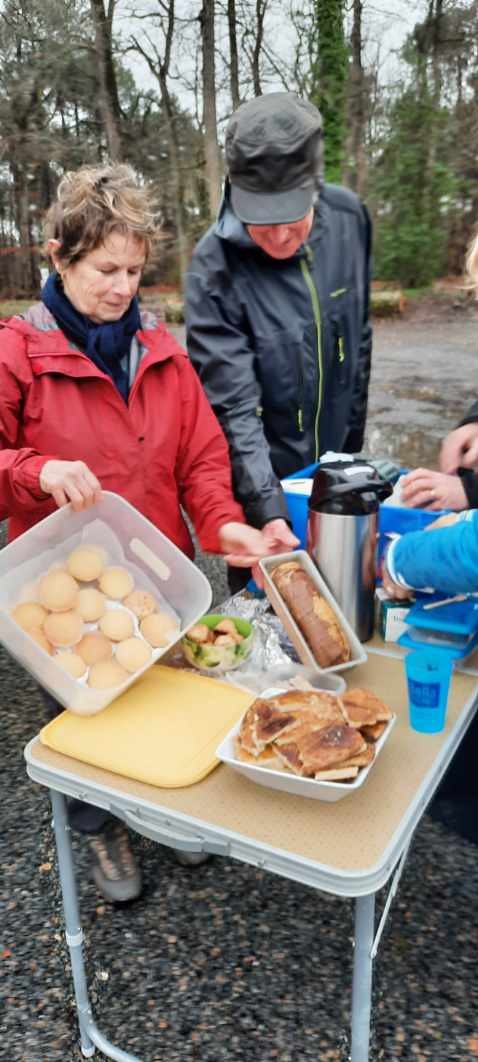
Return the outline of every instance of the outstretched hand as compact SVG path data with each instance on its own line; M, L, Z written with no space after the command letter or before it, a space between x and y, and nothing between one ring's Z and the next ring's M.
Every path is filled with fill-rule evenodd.
M219 530L218 535L222 553L225 555L225 559L228 564L238 567L252 567L259 558L274 552L270 547L262 531L256 529L248 525L237 522L231 522L223 525Z
M252 567L255 583L262 588L262 575L257 562L261 557L268 556L293 549L300 542L291 531L285 520L278 519L270 522L260 531L245 524L231 522L222 526L219 531L219 541L227 563L236 567Z

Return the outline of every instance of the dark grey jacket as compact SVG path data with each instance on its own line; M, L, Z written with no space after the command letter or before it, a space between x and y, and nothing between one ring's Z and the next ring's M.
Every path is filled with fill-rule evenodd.
M236 497L243 505L249 521L259 527L275 517L288 517L279 479L310 464L328 449L358 452L363 444L371 354L371 330L368 319L371 227L366 209L353 193L335 185L321 185L313 226L306 246L287 260L274 259L258 249L229 205L227 188L217 223L211 227L196 247L186 281L187 348L230 445Z

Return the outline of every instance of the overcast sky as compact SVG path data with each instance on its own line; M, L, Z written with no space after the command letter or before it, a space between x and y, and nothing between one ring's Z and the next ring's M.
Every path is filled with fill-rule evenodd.
M365 0L363 18L364 56L366 65L379 65L379 81L391 83L398 77L400 65L398 51L416 22L425 15L428 4L427 0ZM265 44L272 36L274 52L280 52L285 61L291 58L294 48L294 37L283 30L289 25L279 13L266 24ZM134 59L131 55L129 62L137 83L146 88L157 89L157 84L141 59ZM191 80L194 64L193 60L188 58L186 49L181 49L180 72L187 73L189 68ZM177 0L178 14L191 17L191 0ZM192 107L192 99L176 82L174 89L185 107ZM137 10L143 12L152 6L148 0L138 0ZM121 28L125 33L128 22L133 26L134 32L138 32L138 23L134 24L126 17ZM267 87L268 91L283 90L283 85L278 82L276 86L270 82ZM227 36L225 35L223 48L227 49ZM148 24L143 22L143 29ZM223 43L218 41L218 48Z

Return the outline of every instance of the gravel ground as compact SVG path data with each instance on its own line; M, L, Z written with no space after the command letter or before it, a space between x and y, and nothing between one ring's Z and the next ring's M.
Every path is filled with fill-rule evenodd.
M178 867L169 851L135 836L133 843L144 869L145 895L125 910L102 904L89 880L85 849L77 842L83 927L86 933L88 972L96 1020L104 1034L147 1062L322 1062L347 1059L351 978L352 904L219 857L194 871ZM44 721L36 684L0 649L0 683L4 697L0 903L5 927L0 949L3 1013L0 1058L9 1062L73 1062L80 1059L46 790L31 783L26 775L21 750ZM476 847L425 816L419 827L375 965L375 997L371 1058L451 1061L478 1057L478 988L476 978ZM409 357L410 336L431 351L435 338L428 324L380 326L371 407L386 426L383 396L388 386L379 365L398 381L391 386L395 447L401 443L400 424L412 421L407 403L417 401L416 381L408 398L392 387L407 389L399 357ZM456 331L456 406L475 396L473 364L469 357L476 322ZM433 428L428 421L418 429L437 440L447 426L440 402L422 396L418 417L429 414L427 402L436 409ZM227 595L223 567L219 562L201 559L214 587L216 603ZM436 384L450 354L441 352L440 368L432 372L434 395L447 391ZM420 461L428 460L428 451L418 450Z

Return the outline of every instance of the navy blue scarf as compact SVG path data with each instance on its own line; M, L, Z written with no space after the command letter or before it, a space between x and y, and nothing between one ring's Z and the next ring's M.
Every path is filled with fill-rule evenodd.
M75 308L64 292L59 273L50 274L42 289L41 298L54 317L59 327L69 340L89 357L99 369L111 378L126 403L129 395L129 355L132 338L141 327L141 321L137 297L133 298L127 310L119 320L109 323L96 324Z

